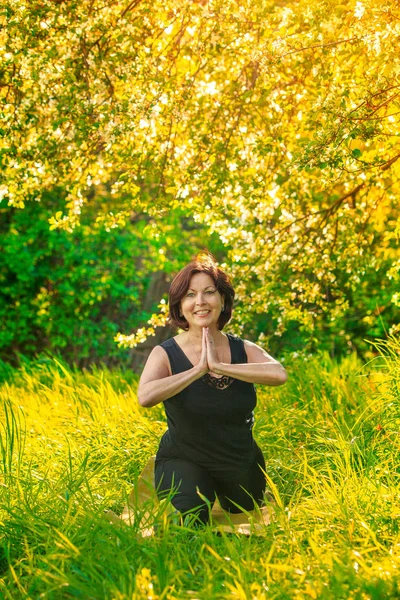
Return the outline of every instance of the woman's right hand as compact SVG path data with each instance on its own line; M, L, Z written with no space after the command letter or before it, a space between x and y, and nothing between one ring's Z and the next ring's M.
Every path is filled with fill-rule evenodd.
M197 366L200 371L201 375L202 375L206 374L209 370L209 368L207 358L207 351L206 332L206 328L202 328L202 349L200 358L199 362Z

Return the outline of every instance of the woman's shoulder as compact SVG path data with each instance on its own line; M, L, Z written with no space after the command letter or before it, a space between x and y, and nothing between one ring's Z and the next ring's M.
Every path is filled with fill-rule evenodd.
M164 346L162 345L170 346L175 344L176 343L180 344L178 343L184 338L184 334L180 333L165 340L158 345Z
M182 334L177 334L177 335L167 339L159 344L159 347L163 348L166 352L170 351L170 350L174 352L175 351L180 348L184 350L185 350L185 340L184 342L185 336Z
M237 343L241 343L241 344L245 343L245 340L239 336L235 334L226 332L225 334L232 342Z
M235 334L230 333L226 333L228 338L231 350L231 357L233 363L240 363L247 362L247 357L245 347L245 341L239 336Z
M224 334L234 342L239 343L246 346L250 346L255 345L253 341L252 343L251 341L241 337L239 335L230 333L226 333Z
M160 346L165 349L166 348L168 348L173 347L176 342L175 341L175 337L177 336L175 336L164 340L164 341L159 343L158 346Z

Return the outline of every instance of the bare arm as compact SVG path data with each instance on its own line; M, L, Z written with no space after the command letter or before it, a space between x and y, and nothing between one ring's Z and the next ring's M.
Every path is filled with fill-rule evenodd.
M202 352L202 360L191 369L171 376L169 362L167 354L162 347L156 346L149 356L140 379L138 387L138 400L141 406L146 407L152 407L177 394L189 385L204 375L208 370L205 352Z
M283 385L287 379L287 374L283 366L259 346L249 341L244 341L248 362L241 364L230 364L218 362L217 356L213 349L212 343L208 337L208 361L211 371L217 374L227 375L246 382L275 386Z

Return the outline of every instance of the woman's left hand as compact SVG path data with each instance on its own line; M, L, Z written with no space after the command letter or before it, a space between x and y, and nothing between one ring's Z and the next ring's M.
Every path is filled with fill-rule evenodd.
M214 340L213 336L208 327L204 329L206 334L207 354L207 360L209 369L211 372L215 371L220 363L216 349Z

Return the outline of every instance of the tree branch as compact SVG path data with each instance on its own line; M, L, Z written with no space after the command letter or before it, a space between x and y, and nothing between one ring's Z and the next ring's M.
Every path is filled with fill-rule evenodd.
M342 40L338 40L338 41L325 44L318 44L314 45L291 50L282 55L281 58L283 58L291 54L296 53L298 53L307 50L319 48L325 48L338 45L344 43L349 42L360 41L363 39L358 37L352 37L354 38L350 38Z

